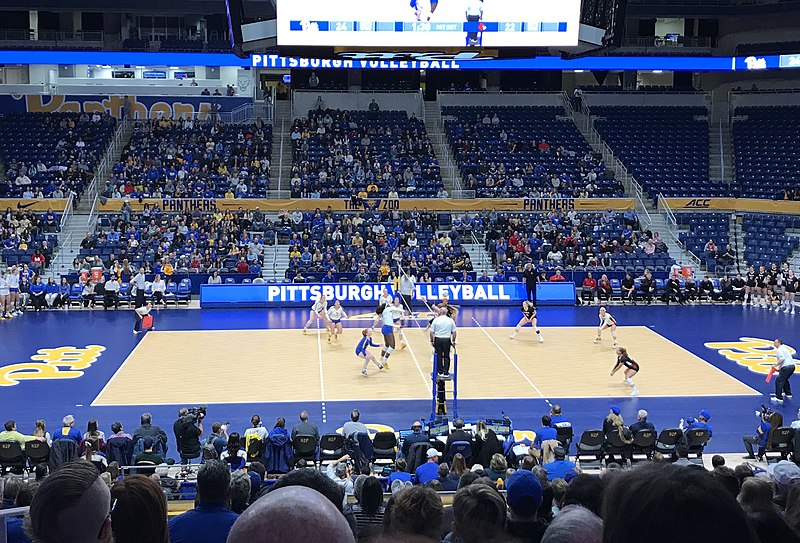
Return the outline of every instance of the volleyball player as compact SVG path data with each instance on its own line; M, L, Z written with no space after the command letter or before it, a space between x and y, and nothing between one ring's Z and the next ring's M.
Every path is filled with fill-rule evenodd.
M754 267L752 265L748 267L746 274L745 291L745 298L742 305L750 304L753 305L753 297L755 292L756 284L756 275Z
M510 339L515 339L521 327L530 322L532 326L539 338L539 342L543 344L544 340L537 323L537 309L532 302L526 300L522 302L521 310L523 315L510 336Z
M367 369L366 371L367 365L370 361L376 364L380 370L388 369L388 366L379 363L374 355L367 350L368 347L378 347L381 346L372 342L372 333L371 329L364 329L362 332L362 337L355 350L355 353L358 357L363 359L363 363L361 372L364 377L368 376Z
M405 336L403 331L404 323L403 316L405 315L406 311L402 304L399 296L395 296L392 303L392 307L397 309L393 314L393 323L396 327L398 336L400 337L400 345L401 349L405 349L407 345Z
M313 304L309 314L309 319L305 324L303 330L303 335L307 334L307 330L316 317L324 320L326 324L326 328L328 327L327 304L326 296L321 295L317 301Z
M441 302L432 304L431 308L433 316L429 321L424 331L427 333L433 320L438 314L438 310L441 308L446 308L447 316L454 320L458 313L458 307L449 304L449 297L445 294L442 298Z
M338 337L343 331L341 320L347 317L346 311L342 308L339 300L336 300L333 304L333 306L327 309L328 325L328 343L331 343L331 337L338 342Z
M784 313L788 313L795 314L795 303L796 293L800 284L800 278L796 277L793 269L790 268L787 273L784 297Z
M389 294L388 290L385 286L382 291L378 301L379 305L387 306L391 305L393 301L393 297Z
M617 361L610 375L613 376L620 368L624 367L624 382L628 384L631 388L631 396L639 395L632 379L638 372L640 368L638 363L631 359L628 354L626 348L622 347L617 347Z
M22 309L20 306L20 295L19 290L20 278L18 266L14 265L11 268L7 278L9 288L8 311L13 316L18 316L22 314Z
M756 294L756 305L761 305L762 309L767 307L767 291L769 287L769 274L764 266L760 266L756 278L756 286L755 290Z
M415 17L417 21L425 22L430 21L432 11L431 6L429 0L411 0L410 4L414 11Z
M382 305L376 308L376 315L373 327L380 321L381 323L381 332L384 338L384 347L381 353L381 363L388 369L388 360L395 349L396 344L394 332L395 328L394 319L395 314L403 315L403 307L398 308L391 305Z
M6 271L0 273L0 320L4 320L7 318L12 318L10 311L10 293L8 279L8 272Z
M599 310L599 317L600 323L597 329L597 335L593 343L600 343L602 330L610 329L611 335L614 341L613 343L613 347L618 347L617 335L616 334L617 323L613 316L602 306Z

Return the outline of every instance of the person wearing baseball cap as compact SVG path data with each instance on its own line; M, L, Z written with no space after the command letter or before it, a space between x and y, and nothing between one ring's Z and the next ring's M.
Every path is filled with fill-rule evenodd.
M440 452L436 449L432 447L427 449L427 462L416 468L414 476L414 484L423 485L427 485L429 482L438 478L438 463Z
M520 470L509 476L506 481L506 497L508 505L508 515L506 530L509 535L523 541L540 541L547 527L547 523L537 518L537 511L542 502L543 492L541 482L532 472Z
M708 422L711 417L710 411L703 409L698 412L698 418L690 422L686 421L689 423L686 430L689 430L697 428L706 429L708 430L709 438L711 438L713 434L712 428Z

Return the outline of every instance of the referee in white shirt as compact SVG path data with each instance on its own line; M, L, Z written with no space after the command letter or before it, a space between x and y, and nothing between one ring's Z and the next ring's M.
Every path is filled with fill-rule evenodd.
M450 360L450 353L451 347L456 345L457 328L454 320L447 315L447 308L441 306L438 310L438 316L432 320L430 328L430 335L431 343L435 350L437 376L449 378Z
M790 400L792 396L790 382L790 378L795 370L795 361L792 357L787 347L783 345L782 340L779 338L774 340L775 354L777 361L774 367L777 373L777 377L775 381L775 398L772 399L777 403L782 404L784 395Z

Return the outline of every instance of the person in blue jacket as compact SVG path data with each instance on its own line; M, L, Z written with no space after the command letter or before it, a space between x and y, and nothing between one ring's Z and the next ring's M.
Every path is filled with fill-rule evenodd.
M55 306L58 307L68 307L69 303L69 298L71 290L71 286L68 282L66 278L62 278L61 282L58 286L58 298L56 299Z
M52 309L54 307L57 300L59 296L59 286L55 282L55 280L52 276L48 281L45 287L45 301L48 309Z
M45 296L46 286L41 283L41 276L35 276L33 283L30 287L31 302L35 311L39 311L45 306Z

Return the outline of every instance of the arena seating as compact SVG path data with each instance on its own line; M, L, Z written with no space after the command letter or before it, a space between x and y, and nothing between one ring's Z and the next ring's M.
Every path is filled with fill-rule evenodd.
M264 123L260 128L254 125L162 120L154 120L136 124L132 139L123 151L121 160L113 166L113 176L106 189L106 197L161 197L224 198L229 193L241 198L265 197L269 184L272 126Z
M623 196L623 189L619 182L607 176L602 162L592 155L591 149L573 123L558 119L561 109L553 107L507 107L447 106L442 109L447 134L464 180L464 189L475 190L478 197L560 196L564 197L591 196ZM552 178L559 178L554 185ZM547 145L540 145L543 139Z
M599 270L619 272L629 272L640 276L646 268L656 272L666 272L675 262L664 248L656 245L654 253L648 254L636 240L642 240L643 235L635 221L627 220L622 213L588 214L576 214L579 220L573 229L573 223L564 215L532 213L510 225L501 221L496 228L505 243L503 248L515 269L510 275L518 278L522 263L520 259L528 249L522 252L509 250L507 241L511 233L521 233L521 246L530 245L530 256L538 270L553 270L556 266L568 270ZM547 255L551 249L562 252L561 262L547 261ZM498 248L489 246L497 266L503 265L502 259L496 255ZM530 241L536 232L538 237L544 242L536 248ZM550 225L551 233L542 235L544 223ZM486 223L492 222L487 216ZM633 224L634 228L625 225Z
M96 123L88 113L13 113L0 118L0 156L6 167L5 181L0 187L0 197L22 197L28 188L34 197L67 197L71 190L79 195L90 178L113 133L117 120L106 114L98 115ZM31 185L18 185L15 178L24 170L31 181Z
M99 257L106 269L111 269L115 260L120 263L127 259L132 269L143 266L150 272L156 273L169 262L177 272L209 272L215 270L224 273L231 270L235 273L239 257L246 255L248 246L257 236L264 243L273 243L275 234L270 222L260 211L250 212L186 215L162 213L157 207L144 212L133 214L127 222L121 213L100 214L97 231L93 236L91 247L81 247L79 254L79 269L87 262Z
M306 119L295 120L292 130L297 136L293 141L294 160L291 185L292 197L310 197L317 194L323 197L346 198L362 193L374 197L386 198L393 187L399 195L420 198L435 197L443 185L438 161L435 157L422 120L407 115L405 111L356 111L312 110ZM370 179L374 179L377 192L369 191ZM319 125L327 126L324 135L317 132ZM352 163L347 161L348 150L352 153Z
M679 238L686 248L700 259L711 272L716 268L716 259L706 253L705 247L709 240L713 240L718 249L724 249L729 242L730 216L726 214L714 213L677 213L676 218L679 225L690 227L688 232L680 232Z
M394 265L395 249L400 248L397 256L405 268L420 274L425 271L430 273L432 281L456 281L456 276L463 277L460 267L468 271L469 280L476 280L471 266L462 267L466 258L471 256L461 247L461 234L458 228L450 229L451 214L441 214L437 217L425 212L416 222L378 211L358 215L364 219L363 225L355 229L363 239L362 248L352 242L354 235L341 226L348 217L340 213L334 213L329 217L334 227L326 226L323 213L304 213L301 224L293 224L287 215L275 224L280 242L288 242L291 259L285 276L291 281L299 271L305 282L321 282L329 269L333 271L337 282L354 280L359 272L367 274L371 281L378 276L383 263ZM439 244L437 230L449 230L449 243ZM418 247L408 247L407 240L413 232ZM385 229L385 235L381 235L372 230L380 225ZM341 241L333 237L334 232L343 234ZM298 228L303 228L304 234L297 234Z
M745 213L744 217L743 228L745 236L745 243L746 249L745 258L748 263L757 267L763 265L768 267L773 263L779 265L788 260L789 256L800 247L800 237L786 235L786 229L800 229L800 216L792 215Z
M52 217L55 221L53 226L46 224L45 213L35 214L31 212L12 211L8 208L0 216L0 260L9 266L20 264L30 264L32 256L37 249L42 250L48 262L58 245L58 237L55 233L60 230L59 222L61 217L58 213L53 213Z
M732 129L736 158L736 177L742 197L774 199L782 199L787 191L793 191L798 188L797 173L800 167L800 107L782 106L765 106L763 107L740 107L735 110L735 117Z
M591 115L596 118L594 125L604 140L654 200L660 192L666 197L727 196L730 192L727 184L714 183L709 180L708 167L709 133L706 108L688 107L656 107L600 106L591 108Z

